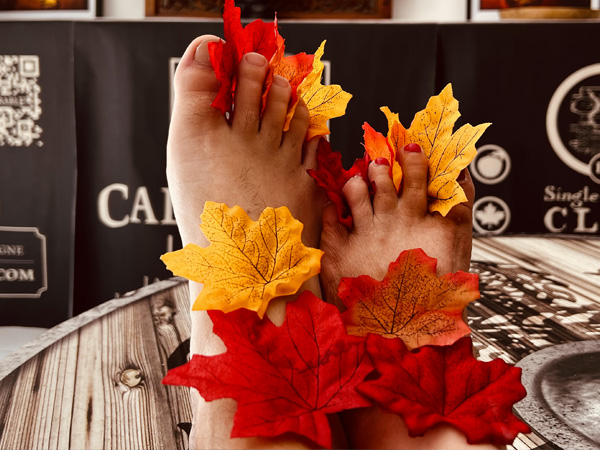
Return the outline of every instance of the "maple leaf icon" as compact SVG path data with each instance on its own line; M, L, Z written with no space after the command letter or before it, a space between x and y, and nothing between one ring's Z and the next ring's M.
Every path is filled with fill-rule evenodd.
M490 229L494 227L498 227L506 217L506 213L500 209L495 205L491 202L489 202L481 209L475 212L475 216L482 226L484 226Z

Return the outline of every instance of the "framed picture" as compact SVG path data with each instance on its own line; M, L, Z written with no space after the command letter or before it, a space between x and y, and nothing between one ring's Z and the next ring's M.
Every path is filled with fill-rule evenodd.
M585 8L600 9L600 0L470 0L470 19L476 21L492 21L501 19L501 9L513 8L554 7Z
M89 19L96 17L96 0L0 0L0 20L66 20Z
M236 6L241 8L242 18L257 18L272 19L276 11L278 19L342 19L368 19L391 18L391 0L330 0L325 2L298 0L236 0ZM206 17L221 18L224 0L146 0L146 17Z

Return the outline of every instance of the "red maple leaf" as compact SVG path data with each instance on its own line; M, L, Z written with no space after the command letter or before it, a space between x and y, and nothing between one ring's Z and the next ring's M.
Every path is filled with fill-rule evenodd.
M316 181L319 186L325 188L328 198L336 205L339 222L351 230L353 222L349 207L343 194L342 190L347 181L357 175L362 176L363 180L368 184L368 167L370 162L370 158L366 152L362 158L356 159L352 167L348 170L343 169L341 153L332 151L329 141L321 138L317 150L317 169L307 169L308 174ZM370 190L372 188L369 183Z
M499 359L488 362L477 361L472 354L472 340L466 336L451 346L426 346L410 353L400 339L387 339L377 335L368 335L367 350L381 376L377 379L364 382L356 389L389 411L401 415L412 437L422 436L427 430L440 423L447 423L457 428L465 434L469 443L491 442L497 445L511 444L519 432L527 433L531 429L512 413L512 405L525 397L526 391L520 381L521 369L510 365Z
M189 364L170 370L162 383L195 387L206 401L222 398L234 398L238 404L231 437L248 437L253 436L274 437L290 431L307 437L319 445L330 448L332 443L331 432L326 415L344 410L370 405L369 401L360 395L355 388L373 368L365 351L365 339L347 335L337 308L322 301L306 290L297 300L287 305L286 319L280 328L267 319L260 320L254 312L242 309L226 314L216 310L208 312L214 324L214 331L225 343L228 352L214 356L194 355Z
M235 88L237 68L244 54L251 52L256 52L264 56L270 61L275 54L280 58L283 54L283 40L279 34L276 21L272 23L266 23L259 19L249 23L245 28L241 24L241 9L234 6L234 0L225 0L224 12L223 17L225 42L208 42L208 48L211 62L220 85L218 93L212 105L224 113L231 113ZM271 71L264 89L267 91L270 85L269 80L273 78Z

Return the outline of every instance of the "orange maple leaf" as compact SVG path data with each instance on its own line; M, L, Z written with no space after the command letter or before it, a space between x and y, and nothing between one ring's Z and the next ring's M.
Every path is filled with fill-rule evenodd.
M453 206L467 200L466 195L456 180L461 170L467 167L476 154L475 144L490 124L486 123L474 127L467 124L452 134L455 122L460 116L458 109L458 102L453 96L451 84L448 84L438 96L431 97L425 109L416 114L410 127L407 131L400 122L397 114L392 113L387 107L381 108L388 120L388 141L393 150L397 152L407 144L412 143L418 143L428 160L428 190L429 212L437 211L444 216L448 213Z
M374 130L366 121L363 125L364 135L364 146L371 160L374 161L380 157L384 158L389 162L391 174L395 188L399 192L402 176L402 169L396 158L396 150L392 147L390 145L387 139L380 133Z
M331 133L326 124L329 119L341 116L345 114L346 107L352 95L342 90L341 86L337 85L322 85L321 80L324 66L321 60L322 55L323 57L325 41L323 41L318 49L315 53L311 72L306 76L298 87L297 93L299 98L302 98L308 108L310 117L310 125L306 139L309 140L315 136L324 136ZM286 118L286 126L289 126L289 122L295 111L295 105L288 110L288 115Z
M287 207L266 208L256 222L252 221L240 206L229 208L224 203L206 202L202 216L201 229L211 244L205 248L190 243L181 250L165 254L160 258L173 273L193 281L204 283L204 288L193 304L193 310L219 310L227 312L242 308L256 311L262 319L271 299L296 293L304 282L319 273L322 251L304 246L301 241L303 224L293 218Z
M283 131L287 131L299 100L298 91L298 87L307 76L312 72L313 68L314 55L308 55L304 52L299 54L284 57L280 58L273 70L274 74L279 75L287 79L291 85L292 91L290 102Z
M337 293L348 309L342 315L349 334L363 336L372 333L391 338L401 338L409 350L426 345L450 345L471 331L462 319L462 313L467 304L480 297L477 275L464 272L449 273L439 278L436 274L437 259L428 257L421 248L402 252L396 261L390 264L386 276L381 282L366 275L355 278L342 278Z

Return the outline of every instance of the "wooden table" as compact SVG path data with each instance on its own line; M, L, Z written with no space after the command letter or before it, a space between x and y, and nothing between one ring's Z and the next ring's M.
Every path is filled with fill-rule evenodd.
M186 361L190 331L187 285L183 279L172 279L153 284L121 298L110 301L54 328L3 361L0 368L0 449L110 449L184 449L188 446L187 436L191 415L187 388L163 386L160 381L169 369ZM477 238L474 243L472 271L479 274L482 298L470 306L469 317L475 343L482 361L500 357L513 364L539 349L566 342L600 338L600 239L510 236ZM550 449L554 447L535 432L526 436L520 435L514 443L514 449Z

